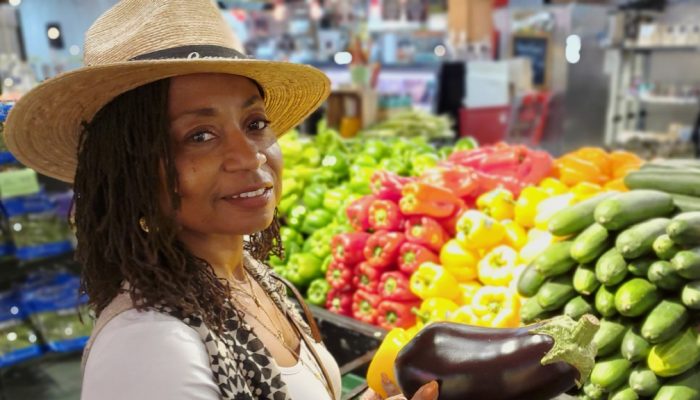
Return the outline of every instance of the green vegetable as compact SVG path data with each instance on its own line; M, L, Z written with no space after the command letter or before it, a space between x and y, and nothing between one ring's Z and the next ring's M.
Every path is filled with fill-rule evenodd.
M615 292L618 287L610 287L603 285L601 285L596 293L595 300L595 308L602 316L607 318L613 316L617 314L617 310L615 306Z
M288 280L298 288L305 288L312 280L321 276L321 268L322 260L311 254L307 253L298 253L291 256L288 263L287 263L284 275Z
M520 313L521 319L523 323L527 324L539 321L548 318L551 314L543 309L538 302L537 297L532 297L524 299L524 300L521 306Z
M685 212L700 211L700 197L691 196L683 195L672 193L673 200L675 205L680 211Z
M600 400L606 398L606 393L604 389L598 385L596 385L588 381L583 387L584 394L590 399L595 400Z
M627 268L629 273L635 276L646 278L648 277L648 271L650 267L656 260L653 258L639 258L641 259L630 260Z
M608 230L598 223L593 223L580 234L574 241L571 248L571 257L580 263L590 263L596 259L612 246L612 241Z
M653 244L655 239L666 232L666 228L669 224L670 220L666 218L655 218L639 223L627 229L618 235L615 246L625 259L632 259L640 257L653 252Z
M623 281L627 273L627 262L618 250L618 249L614 247L609 250L598 259L595 269L596 277L600 283L608 286L615 285Z
M322 208L324 195L327 189L324 185L317 184L313 184L306 187L304 191L303 200L304 204L310 209Z
M318 306L325 306L327 294L330 289L330 283L324 278L317 278L310 283L306 293L306 300L311 304Z
M689 317L687 310L680 302L673 300L662 300L646 317L641 328L641 334L650 343L655 344L663 342L670 339L674 336L683 328Z
M618 194L606 199L597 206L595 210L595 220L609 230L621 230L640 222L649 220L658 217L663 217L671 213L674 209L673 198L668 194L663 192L651 190L634 190L627 192Z
M618 355L615 355L597 362L591 374L591 381L592 383L601 387L609 392L614 390L627 382L630 374L632 365L630 362Z
M538 272L533 264L527 266L520 276L518 280L517 288L519 293L521 296L530 297L535 296L542 285L543 285L546 279L542 274Z
M700 367L692 369L683 374L673 378L663 384L654 398L654 400L700 400Z
M638 327L633 327L628 330L623 338L620 350L624 358L633 363L640 361L645 360L650 352L651 346L641 335Z
M668 234L664 234L657 237L654 242L652 246L655 253L660 259L665 260L670 260L681 248L677 246Z
M303 221L301 226L300 231L307 234L311 234L318 230L327 226L331 223L334 217L332 213L325 209L315 209L307 214Z
M595 222L594 217L594 213L596 206L606 199L611 197L616 193L610 192L606 192L592 197L574 205L566 208L554 214L551 218L548 224L548 230L555 235L560 236L566 236L578 233L585 229ZM583 260L577 260L583 263L592 261L591 260L581 261Z
M557 276L544 283L538 292L536 297L538 302L543 309L547 311L557 310L564 306L568 301L576 295L569 276Z
M584 265L579 265L576 269L573 278L573 285L575 290L579 293L585 295L589 295L595 292L599 288L600 284L595 275L595 271L590 266Z
M681 293L681 301L687 308L695 310L700 310L700 281L694 281L686 284L683 289Z
M581 296L577 296L567 302L564 308L564 314L575 320L577 320L582 316L586 314L593 314L595 311L593 307L586 299Z
M679 375L695 366L700 360L700 350L697 343L698 336L694 327L690 327L669 340L652 347L647 359L647 363L649 367L657 376L664 377L669 377Z
M690 250L684 250L677 253L671 260L671 262L676 272L682 277L688 279L700 279L700 246Z
M576 261L572 258L570 253L572 242L570 241L563 241L561 242L556 242L547 247L534 261L535 269L541 274L546 277L550 277L566 273L576 265Z
M620 286L615 294L615 306L618 312L623 315L629 317L635 317L644 314L656 305L660 300L660 295L654 285L648 281L642 278L633 278Z
M637 393L628 386L624 385L612 393L609 398L611 400L638 400L639 397Z
M661 380L649 368L644 365L639 365L632 370L629 379L629 387L640 396L649 397L654 396L658 391L661 385Z
M700 196L700 174L694 172L676 171L672 173L664 173L656 171L639 171L628 174L624 179L625 186L631 189L652 189L659 190L670 193L692 196ZM632 190L633 193L639 190Z
M700 211L696 211L694 212L688 212L680 214L674 217L672 221L667 228L667 232L669 236L675 243L683 245L696 245L700 244Z
M603 318L600 322L600 328L596 333L593 340L598 350L597 357L603 357L619 351L622 342L628 328L622 321Z
M648 272L648 280L662 289L675 291L684 286L686 281L676 273L674 267L669 261L658 261L652 264Z

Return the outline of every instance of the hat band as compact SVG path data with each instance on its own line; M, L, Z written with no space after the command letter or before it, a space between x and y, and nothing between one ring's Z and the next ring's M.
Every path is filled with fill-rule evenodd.
M174 59L250 59L250 57L234 49L215 45L189 45L160 50L140 55L130 59L130 61L149 60Z

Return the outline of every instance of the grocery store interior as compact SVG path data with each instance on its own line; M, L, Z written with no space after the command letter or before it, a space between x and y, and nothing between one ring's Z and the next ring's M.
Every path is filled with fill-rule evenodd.
M430 378L440 381L440 399L700 399L700 121L700 0L221 0L212 2L252 58L312 65L328 76L332 87L329 98L300 124L277 139L285 164L278 212L283 255L270 255L266 264L301 291L342 374L342 399L358 399L368 387L384 396L383 373L408 397ZM69 221L74 197L71 185L43 175L21 164L0 140L0 400L64 400L81 398L81 356L96 318L81 284L81 266L74 258L77 241ZM0 134L16 102L38 85L83 66L84 34L95 20L119 0L0 0Z

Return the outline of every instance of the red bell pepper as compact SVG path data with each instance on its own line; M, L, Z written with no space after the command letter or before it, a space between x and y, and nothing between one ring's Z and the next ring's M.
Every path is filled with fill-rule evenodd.
M353 269L348 265L333 259L328 266L326 274L326 279L334 290L350 290L353 286Z
M446 218L436 219L441 225L445 231L446 231L450 238L455 237L457 232L456 227L457 222L461 216L469 207L456 210L454 214ZM472 200L475 204L476 199Z
M402 192L403 196L399 203L401 212L405 215L424 215L432 217L441 218L447 217L453 214L455 210L463 206L464 202L447 189L437 186L421 182L412 182L404 186Z
M384 270L392 266L396 263L400 247L404 243L406 239L404 234L399 232L377 231L368 239L364 249L365 258L370 265L375 268Z
M438 166L425 171L419 181L448 189L458 197L463 198L472 195L474 191L478 189L479 185L478 176L472 168L447 162L443 162Z
M379 281L378 292L381 297L385 300L406 301L418 301L419 299L410 291L409 278L400 271L390 271L382 274Z
M529 184L536 184L551 174L553 167L553 161L551 155L546 151L530 151L530 157L532 164L527 174L519 175L522 181Z
M331 242L331 249L333 257L336 261L343 263L350 266L353 266L365 259L364 254L364 248L367 241L371 235L369 233L361 232L357 232L355 233L342 233L334 236Z
M362 262L356 266L353 279L353 283L356 288L367 292L376 293L379 285L382 271L374 268L366 262Z
M401 246L399 253L398 264L399 270L409 275L413 273L418 267L418 266L424 262L431 262L439 264L439 257L429 249L419 244L407 242Z
M435 251L439 251L443 245L448 239L448 235L442 227L436 220L429 217L413 217L408 219L405 230L406 238L409 242L419 244Z
M370 227L369 222L369 206L376 198L370 195L368 196L364 196L351 202L346 209L346 214L351 225L355 231L362 232L368 231Z
M372 192L377 198L397 202L399 201L402 195L402 190L403 186L412 181L412 178L403 177L391 172L384 170L379 170L374 173L370 179L370 184Z
M347 316L352 316L353 291L346 291L335 289L331 289L327 296L326 305L326 309L334 313Z
M359 290L354 293L352 300L352 316L356 319L369 324L375 324L377 320L377 307L379 306L380 298L378 295L367 292L363 290Z
M378 199L371 203L369 210L369 223L371 228L375 231L381 230L394 231L402 229L403 217L398 206L394 201Z
M411 310L416 307L421 303L419 302L401 302L386 300L380 303L377 310L377 324L384 329L390 330L397 327L404 328L408 328L415 325L416 321L416 316Z

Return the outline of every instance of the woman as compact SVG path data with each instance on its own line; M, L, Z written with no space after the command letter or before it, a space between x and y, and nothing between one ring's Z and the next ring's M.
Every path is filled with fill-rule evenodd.
M281 194L282 159L276 137L299 123L325 99L330 89L326 76L307 66L251 60L244 56L211 0L123 0L97 20L86 35L84 68L62 75L35 88L18 102L7 120L6 143L21 162L47 175L75 184L75 228L78 239L77 258L84 265L83 286L99 318L84 355L83 399L338 399L340 391L340 376L337 364L323 346L312 318L305 312L309 327L287 299L284 285L263 263L270 253L282 253L275 211ZM426 385L413 399L436 399L437 384ZM363 398L376 398L370 391Z

